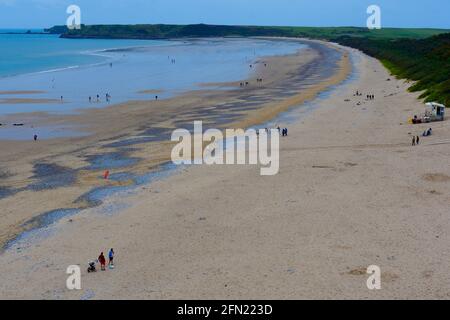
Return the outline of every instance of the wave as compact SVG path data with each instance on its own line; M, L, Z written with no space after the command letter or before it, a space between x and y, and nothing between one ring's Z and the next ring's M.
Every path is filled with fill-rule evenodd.
M52 69L40 71L28 73L24 75L41 74L56 72L64 71L66 70L79 68L80 66L78 65L74 65L76 66L71 66L63 67Z
M22 76L51 73L56 72L60 72L80 68L87 68L99 66L108 64L112 62L120 59L121 57L113 53L126 52L130 52L153 47L170 46L177 43L170 43L167 41L160 41L156 42L152 42L152 44L146 45L139 45L121 46L97 49L87 50L75 52L65 52L65 54L101 57L103 61L98 62L98 59L94 62L89 63L89 62L73 65L49 67L52 69L47 69L34 71L32 70L14 73L0 75L0 79Z

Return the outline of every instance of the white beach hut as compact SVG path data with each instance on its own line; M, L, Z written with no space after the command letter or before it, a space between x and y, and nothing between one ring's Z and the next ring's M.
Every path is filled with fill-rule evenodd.
M441 104L434 102L430 102L432 103L426 103L427 109L426 107L425 118L423 119L430 121L442 121L444 120L445 112L445 106Z

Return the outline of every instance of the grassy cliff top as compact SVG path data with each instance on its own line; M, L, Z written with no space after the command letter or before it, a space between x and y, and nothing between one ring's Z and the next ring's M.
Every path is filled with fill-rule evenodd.
M222 37L241 36L245 37L254 36L304 37L317 38L331 40L343 36L398 39L399 38L412 38L417 39L424 38L450 31L442 29L415 29L385 28L378 30L370 30L366 28L358 27L287 27L265 26L235 26L213 25L198 24L192 25L173 25L155 24L153 25L141 24L135 25L82 25L81 29L77 30L70 30L65 26L57 26L47 29L48 32L59 34L65 38L106 38L135 39L160 39L194 37Z

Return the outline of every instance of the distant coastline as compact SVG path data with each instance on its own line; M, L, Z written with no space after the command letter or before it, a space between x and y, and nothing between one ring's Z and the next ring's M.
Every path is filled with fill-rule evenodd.
M0 34L5 35L33 35L52 34L48 32L47 32L43 29L35 30L37 29L0 29Z
M450 85L450 30L446 29L383 28L378 30L371 30L360 27L286 27L264 26L236 26L199 24L191 25L167 25L159 24L151 25L140 24L136 25L82 25L80 30L70 30L65 26L55 26L44 31L53 34L59 34L61 38L78 39L143 39L154 40L184 38L233 37L281 37L304 38L329 41L357 49L381 61L395 77L415 81L409 89L413 92L422 92L420 98L428 102L435 101L450 106L450 93L448 89Z
M197 37L254 37L258 36L271 37L296 37L311 38L325 40L333 40L342 37L355 37L388 38L399 39L404 38L421 39L440 34L450 32L450 30L443 29L385 28L378 30L371 30L361 27L309 27L243 26L219 25L196 24L188 25L142 24L135 25L81 25L81 29L75 29L71 30L64 26L54 26L43 31L53 34L58 34L65 38L81 38L152 39L188 38Z

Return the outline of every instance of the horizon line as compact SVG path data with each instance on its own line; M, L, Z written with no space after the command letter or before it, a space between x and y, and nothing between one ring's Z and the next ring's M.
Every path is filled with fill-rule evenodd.
M366 26L344 25L339 26L333 25L322 26L292 25L268 25L246 24L225 24L203 23L191 23L187 24L169 23L97 23L87 24L85 23L81 25L88 26L97 26L101 25L106 26L119 25L123 26L130 25L165 25L186 26L195 25L218 26L243 27L281 27L304 28L367 28ZM425 29L450 30L450 28L438 27L400 27L386 26L381 29ZM23 30L30 29L48 29L53 27L57 27L66 26L63 24L57 24L49 27L0 27L0 29L19 29Z

